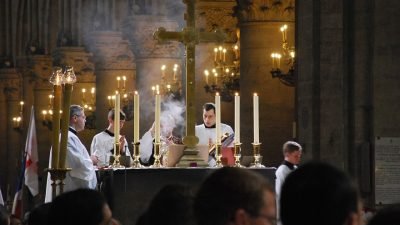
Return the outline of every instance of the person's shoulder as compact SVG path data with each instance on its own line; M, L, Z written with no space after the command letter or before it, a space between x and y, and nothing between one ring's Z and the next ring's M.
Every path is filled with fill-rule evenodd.
M204 128L204 124L198 124L200 125L196 125L195 128L198 129Z
M232 127L231 126L227 124L221 123L221 128L224 129L232 130L233 131Z

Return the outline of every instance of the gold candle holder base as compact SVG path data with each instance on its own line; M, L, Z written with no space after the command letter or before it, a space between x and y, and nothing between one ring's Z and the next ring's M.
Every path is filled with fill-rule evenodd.
M47 168L46 171L50 173L50 178L52 181L51 185L52 187L52 199L55 199L57 195L57 186L59 187L59 191L58 193L61 194L64 192L64 184L65 186L64 180L66 177L66 173L72 170L70 169L72 168L59 168L61 169L53 168Z
M132 168L143 168L143 166L141 165L139 160L140 156L140 151L139 146L140 148L140 142L135 142L137 143L132 143L133 145L133 150L134 148L133 155L133 159L134 159L133 163Z
M116 154L114 156L114 161L112 166L111 164L111 168L117 169L120 168L125 168L124 166L120 164L120 156L119 143L115 143L114 146L114 150Z
M234 154L235 162L234 167L244 167L244 166L240 164L241 150L241 143L235 143L234 150Z
M154 156L155 160L153 165L150 166L150 168L161 168L163 167L160 161L161 155L160 156L160 151L161 143L159 142L155 143L154 144Z
M222 161L221 158L222 158L221 151L222 145L220 144L216 144L215 146L216 150L215 155L216 159L216 163L214 167L215 168L219 168L223 167Z
M252 168L265 168L265 166L260 163L260 147L261 143L252 143L253 147L253 150L254 160L255 158L254 165L250 167Z

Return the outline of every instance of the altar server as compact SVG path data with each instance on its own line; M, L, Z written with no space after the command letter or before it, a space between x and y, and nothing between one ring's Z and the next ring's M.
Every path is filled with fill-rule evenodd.
M71 171L67 172L65 180L64 192L75 190L81 188L86 188L95 189L97 184L97 180L93 163L86 148L77 136L77 132L83 131L85 126L86 118L83 107L76 105L70 105L70 119L69 126L67 147L66 162L66 167L72 169ZM51 202L52 198L52 189L51 185L50 174L48 174L46 190L45 202ZM51 165L51 155L50 153L49 168Z

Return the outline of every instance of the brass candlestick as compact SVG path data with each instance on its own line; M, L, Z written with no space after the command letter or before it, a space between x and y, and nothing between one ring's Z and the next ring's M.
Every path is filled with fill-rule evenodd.
M235 163L234 167L245 167L240 164L241 150L241 143L235 143L234 150Z
M52 200L54 200L56 198L57 194L57 186L59 187L59 191L58 193L61 194L64 192L64 184L65 186L64 180L66 177L66 173L72 170L70 169L72 168L48 168L47 170L50 174L50 178L52 181L51 185L52 187Z
M161 143L159 142L155 142L154 145L154 156L155 160L153 165L150 167L155 168L159 168L163 167L160 162L160 156L161 158L160 151Z
M221 152L222 146L220 142L219 144L215 144L215 148L216 150L215 154L216 160L216 165L213 167L218 168L224 167L223 166L221 159L222 157Z
M254 160L254 165L250 167L255 168L265 168L265 166L263 166L260 162L260 147L261 143L252 143L253 147L253 153L255 161Z
M124 168L124 166L120 164L120 144L118 143L114 143L114 151L116 151L115 154L115 156L113 164L111 167L114 168Z
M140 156L140 152L139 148L140 146L140 142L135 142L137 143L132 143L133 145L133 149L134 149L133 153L133 157L134 159L132 167L135 168L142 168L142 165L141 165L139 160Z

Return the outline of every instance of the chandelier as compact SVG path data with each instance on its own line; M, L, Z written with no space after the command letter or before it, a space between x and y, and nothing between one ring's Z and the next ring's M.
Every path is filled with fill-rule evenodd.
M124 120L129 121L133 119L133 95L134 95L133 91L128 91L126 88L127 77L125 76L117 76L116 79L117 83L117 87L115 91L114 90L115 94L120 94L121 98L121 107L126 116ZM107 97L109 106L109 110L113 109L115 105L115 95L110 95L108 96Z
M236 44L230 48L226 48L223 46L219 46L214 48L214 53L213 68L204 70L205 80L206 85L204 87L206 92L214 95L218 92L221 96L221 100L224 101L229 102L233 100L234 93L238 92L240 88L240 53L239 46Z
M181 98L182 94L182 88L181 79L177 79L181 77L181 71L179 68L178 64L174 64L173 67L167 67L167 65L162 65L161 68L161 84L157 84L151 87L153 95L157 93L166 97L179 100ZM172 70L170 69L168 68L172 68Z
M18 116L12 118L13 122L13 128L15 131L22 132L23 128L23 111L24 101L21 101L19 102L20 108Z
M279 78L280 81L284 84L291 87L295 86L295 54L294 47L289 47L289 44L287 40L287 31L288 27L286 24L279 28L282 34L282 54L280 53L275 52L271 53L272 65L272 70L270 71L273 78ZM282 72L281 67L281 62L286 66L284 67L289 67L289 69L287 73Z

